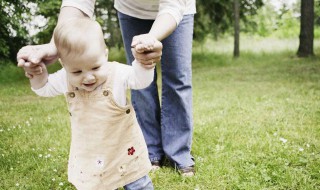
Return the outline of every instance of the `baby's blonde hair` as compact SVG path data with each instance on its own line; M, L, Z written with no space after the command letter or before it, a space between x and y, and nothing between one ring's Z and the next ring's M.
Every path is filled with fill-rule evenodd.
M93 40L99 40L99 44L101 48L106 49L106 46L104 42L103 33L101 27L97 22L92 20L88 18L75 18L59 23L56 27L53 35L55 44L57 48L59 56L75 56L84 53L86 49L90 47L90 44L95 43L86 36L90 33L93 33L96 38Z

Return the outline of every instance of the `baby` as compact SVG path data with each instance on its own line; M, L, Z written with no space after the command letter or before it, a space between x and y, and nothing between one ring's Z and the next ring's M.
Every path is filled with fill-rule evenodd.
M54 40L63 68L53 74L48 74L45 64L41 64L37 67L23 67L27 73L39 72L30 77L31 88L38 96L51 97L64 94L66 98L71 121L71 142L68 166L68 179L78 190L96 190L115 189L120 187L143 190L141 189L152 190L153 186L148 174L151 168L146 145L142 132L137 121L134 109L126 100L126 89L140 89L148 87L154 76L154 67L147 69L135 60L130 66L114 62L108 62L107 53L102 31L100 25L96 22L87 18L82 19L71 19L58 25L54 32ZM151 49L154 40L145 35L147 45L142 45L141 48Z

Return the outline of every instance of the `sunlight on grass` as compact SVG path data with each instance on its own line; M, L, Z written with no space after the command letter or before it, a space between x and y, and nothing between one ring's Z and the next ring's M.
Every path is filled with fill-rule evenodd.
M276 38L268 37L270 38L265 38L253 36L240 36L240 53L248 52L259 53L270 53L286 51L292 51L294 52L298 50L299 42L299 38L289 39L284 39L280 40ZM205 51L203 52L225 53L232 54L234 44L232 36L227 38L224 38L216 41L211 39L206 40L204 43L198 44L200 43L195 43L194 52L198 52ZM314 49L320 48L320 39L314 39Z
M254 55L246 54L236 61L222 55L214 57L209 54L195 55L195 60L200 57L209 61L204 65L196 60L194 72L194 107L195 125L194 150L197 160L203 160L198 165L200 172L210 176L201 176L207 180L213 179L211 185L203 186L199 189L240 189L315 189L319 186L320 170L319 140L320 134L319 127L320 109L320 63L318 58L302 59L291 58L286 54L270 55Z

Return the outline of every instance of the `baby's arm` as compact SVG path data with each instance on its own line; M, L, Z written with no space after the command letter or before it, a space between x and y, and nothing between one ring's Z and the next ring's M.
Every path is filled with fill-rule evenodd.
M28 65L23 66L23 68L27 77L29 78L30 82L32 88L36 90L42 88L47 83L48 79L48 72L46 66L45 67L44 63L39 63L41 64L37 65L31 63Z
M52 97L63 94L68 91L67 90L67 79L65 70L63 68L58 71L54 73L49 75L46 66L42 63L37 66L22 66L25 71L27 76L30 75L32 76L27 78L29 78L32 90L38 95L44 97ZM34 74L37 73L39 74Z
M140 63L135 60L135 61L132 62L132 66L130 66L125 64L115 63L117 62L110 63L116 65L116 70L112 72L116 73L115 74L115 77L113 81L113 91L115 100L118 105L124 106L127 104L126 99L127 89L142 89L148 87L151 83L153 81L155 69L147 69Z
M132 61L132 66L125 65L123 64L119 64L120 67L118 68L117 72L117 76L120 76L121 80L119 81L123 81L123 82L125 89L141 89L145 88L149 86L153 80L154 76L155 67L151 68L153 69L148 69L146 68L140 63L136 60Z

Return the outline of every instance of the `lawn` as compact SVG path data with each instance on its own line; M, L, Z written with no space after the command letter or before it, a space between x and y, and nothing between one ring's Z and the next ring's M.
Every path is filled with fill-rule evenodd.
M197 175L192 178L183 178L173 168L166 166L151 175L156 190L200 190L223 189L320 189L320 48L315 51L318 56L304 59L295 57L295 51L287 50L278 52L242 53L240 59L232 59L229 54L223 52L219 53L196 51L193 56L193 80L194 132L192 152L196 160ZM75 189L68 183L66 172L70 139L69 118L64 97L48 98L40 98L32 93L22 71L12 66L0 66L0 140L0 189L42 190L47 189ZM49 70L55 71L59 66L52 65ZM113 58L123 61L123 57L117 55Z

